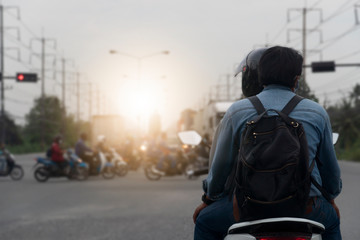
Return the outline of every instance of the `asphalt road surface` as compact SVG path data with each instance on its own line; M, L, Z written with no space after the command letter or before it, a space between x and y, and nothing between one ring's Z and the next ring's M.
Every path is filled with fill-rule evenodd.
M32 167L36 154L16 156L17 162L23 166L25 171L25 177L19 182L12 181L8 176L0 178L0 240L15 239L67 239L133 239L152 240L156 239L173 240L192 239L194 226L192 219L193 210L200 203L201 189L201 178L194 180L187 180L183 176L163 178L159 181L151 182L146 179L141 168L136 172L131 172L125 177L106 180L101 177L90 177L86 182L70 181L64 178L58 179L51 179L45 183L38 183L33 177ZM349 162L339 162L342 169L343 191L337 201L342 214L342 229L343 239L357 239L360 234L359 224L360 214L360 186L360 164Z

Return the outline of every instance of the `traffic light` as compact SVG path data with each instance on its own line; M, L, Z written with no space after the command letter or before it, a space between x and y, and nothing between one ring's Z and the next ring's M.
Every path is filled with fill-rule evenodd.
M333 61L326 61L322 62L312 62L311 64L312 72L334 72L335 70L335 62Z
M16 81L19 82L37 82L37 74L35 73L17 73L16 76Z

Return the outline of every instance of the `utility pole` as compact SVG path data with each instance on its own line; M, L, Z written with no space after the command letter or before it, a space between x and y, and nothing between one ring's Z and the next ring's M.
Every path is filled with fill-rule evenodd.
M230 93L230 74L227 74L226 77L227 84L226 82L227 86L227 101L230 101L231 100Z
M1 40L0 47L0 62L1 60L0 68L1 74L0 72L1 88L1 142L4 143L5 143L5 132L6 128L5 124L6 124L5 118L5 114L4 95L4 39L3 14L3 7L4 6L0 5L0 33L1 37L0 42Z
M307 47L306 41L307 35L307 26L306 17L309 11L318 11L320 14L320 22L324 21L323 20L322 13L322 9L318 9L312 8L308 9L305 7L301 9L289 9L288 12L288 22L290 22L290 12L293 11L300 11L302 15L302 28L301 30L297 29L289 29L288 32L288 42L289 40L289 31L293 31L293 30L302 32L302 47L303 61L303 65L306 65ZM304 69L303 74L303 80L305 83L306 79L306 72ZM314 30L309 30L312 31L316 31Z
M92 83L89 83L89 122L91 122L92 112Z
M97 99L97 115L100 115L100 93L99 89L96 89L96 93L97 97L96 95Z
M80 73L78 72L76 73L77 79L76 77L77 93L77 111L76 115L77 117L77 121L81 120L80 119Z
M302 18L303 22L302 31L302 45L303 61L303 65L306 65L306 19L307 9L304 7L302 11ZM303 73L303 79L305 82L306 78L306 70L304 70Z
M63 113L63 117L62 115L63 121L63 129L62 134L64 139L65 139L66 129L66 107L65 103L66 103L65 99L66 95L65 90L66 92L66 76L65 78L66 70L65 71L66 60L63 58L61 59L62 63L62 97Z

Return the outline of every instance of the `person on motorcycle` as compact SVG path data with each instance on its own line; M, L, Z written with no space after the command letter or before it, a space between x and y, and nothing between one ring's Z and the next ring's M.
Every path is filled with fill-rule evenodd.
M230 175L238 156L238 150L241 134L247 121L254 119L257 115L256 110L247 98L236 102L229 108L217 129L213 141L210 158L211 166L208 176L203 183L203 191L202 202L196 209L193 216L195 224L194 239L222 239L226 234L228 229L235 221L233 214L233 204L230 190L233 179ZM312 185L307 206L307 210L303 217L322 223L326 229L323 235L323 239L341 239L339 212L334 202L335 198L340 194L342 187L339 168L332 141L331 126L328 115L322 106L308 99L303 99L289 115L303 124L308 144L309 158L312 162L317 156L321 165L316 164L312 172L312 177L325 188L332 200L330 202L325 199L317 188ZM291 48L277 46L266 49L261 49L250 52L240 65L236 74L242 72L243 92L246 98L255 93L266 109L281 110L294 95L302 70L303 57Z
M65 173L67 172L67 168L68 164L64 157L64 152L61 147L62 139L62 137L60 136L56 136L53 141L51 148L51 160L56 163L59 168L60 169Z
M94 160L94 153L91 148L89 148L86 144L88 137L86 133L81 133L79 138L75 145L75 154L81 158L82 160L88 164L90 169L94 169L95 165L93 164L95 164L93 158Z
M168 144L167 140L167 136L166 132L162 132L160 141L158 145L159 150L161 151L161 155L158 163L156 167L156 169L163 172L165 170L164 167L164 163L166 162L170 164L170 168L175 169L176 167L176 160L172 154L171 154L175 149L170 147Z
M14 167L15 166L15 162L13 158L11 156L9 152L5 147L5 144L4 143L0 143L0 156L3 156L5 160L7 165L7 169L8 173L10 173Z
M203 158L209 158L210 149L211 147L209 134L205 133L201 141L197 147L196 150L197 155Z
M98 140L96 147L95 147L97 151L100 151L104 153L109 151L109 150L106 144L106 137L103 135L99 135L97 140Z

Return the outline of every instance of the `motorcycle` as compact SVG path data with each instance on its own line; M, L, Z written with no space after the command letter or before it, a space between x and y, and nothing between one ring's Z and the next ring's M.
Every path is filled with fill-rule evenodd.
M36 163L32 168L35 169L34 174L35 179L39 182L45 182L51 177L66 177L69 179L86 180L88 177L88 172L89 168L87 164L84 162L75 154L69 149L67 151L68 165L64 169L60 169L58 165L54 162L47 158L42 157L38 157L35 159Z
M95 155L94 153L93 159L96 164L96 167L92 169L90 169L90 175L94 175L96 176L101 175L106 179L112 179L114 178L116 173L114 164L111 161L111 159L107 159L106 155L101 151L98 151Z
M160 171L156 168L159 162L159 154L156 154L156 151L150 149L144 144L141 148L143 152L144 164L144 168L145 176L150 180L159 180L162 176L166 176L185 175L189 179L194 179L197 177L193 174L196 169L201 168L208 165L208 159L198 156L196 152L196 146L200 144L201 140L201 136L197 132L193 131L179 132L178 136L183 145L177 149L176 154L172 155L176 163L175 167L170 163L168 158L163 164L163 169L164 170Z
M185 175L190 179L197 179L199 175L205 174L201 172L208 172L209 164L209 158L210 146L204 145L206 144L201 144L202 140L201 136L195 131L184 131L178 133L178 136L183 145L182 146L186 155L188 160L188 164L185 170Z
M110 148L110 150L106 155L107 159L114 164L115 173L119 176L121 177L126 175L127 174L129 170L129 166L117 152L114 148Z
M177 153L173 156L176 160L176 165L172 167L172 162L171 164L168 157L163 163L163 170L161 171L156 168L159 161L159 157L147 157L144 163L144 172L147 179L152 180L158 180L162 178L160 177L166 176L185 175L185 169L187 165L187 159L186 159L181 151L177 151Z
M292 240L321 240L321 234L325 229L324 225L318 222L307 219L302 218L288 217L281 217L277 218L270 218L238 223L234 224L229 228L228 233L224 240L283 240L287 239ZM338 133L333 133L333 144L335 145L338 139L339 135Z
M12 180L13 180L17 181L22 179L24 175L24 171L22 167L19 165L15 163L14 156L12 155L13 154L7 153L0 156L0 177L3 177L10 176ZM7 158L11 158L9 160L13 162L14 164L13 168L11 170L9 166L8 167L7 159Z
M321 240L321 234L326 228L320 223L311 220L300 218L288 218L271 218L239 223L233 225L229 228L228 233L224 240L292 240Z

